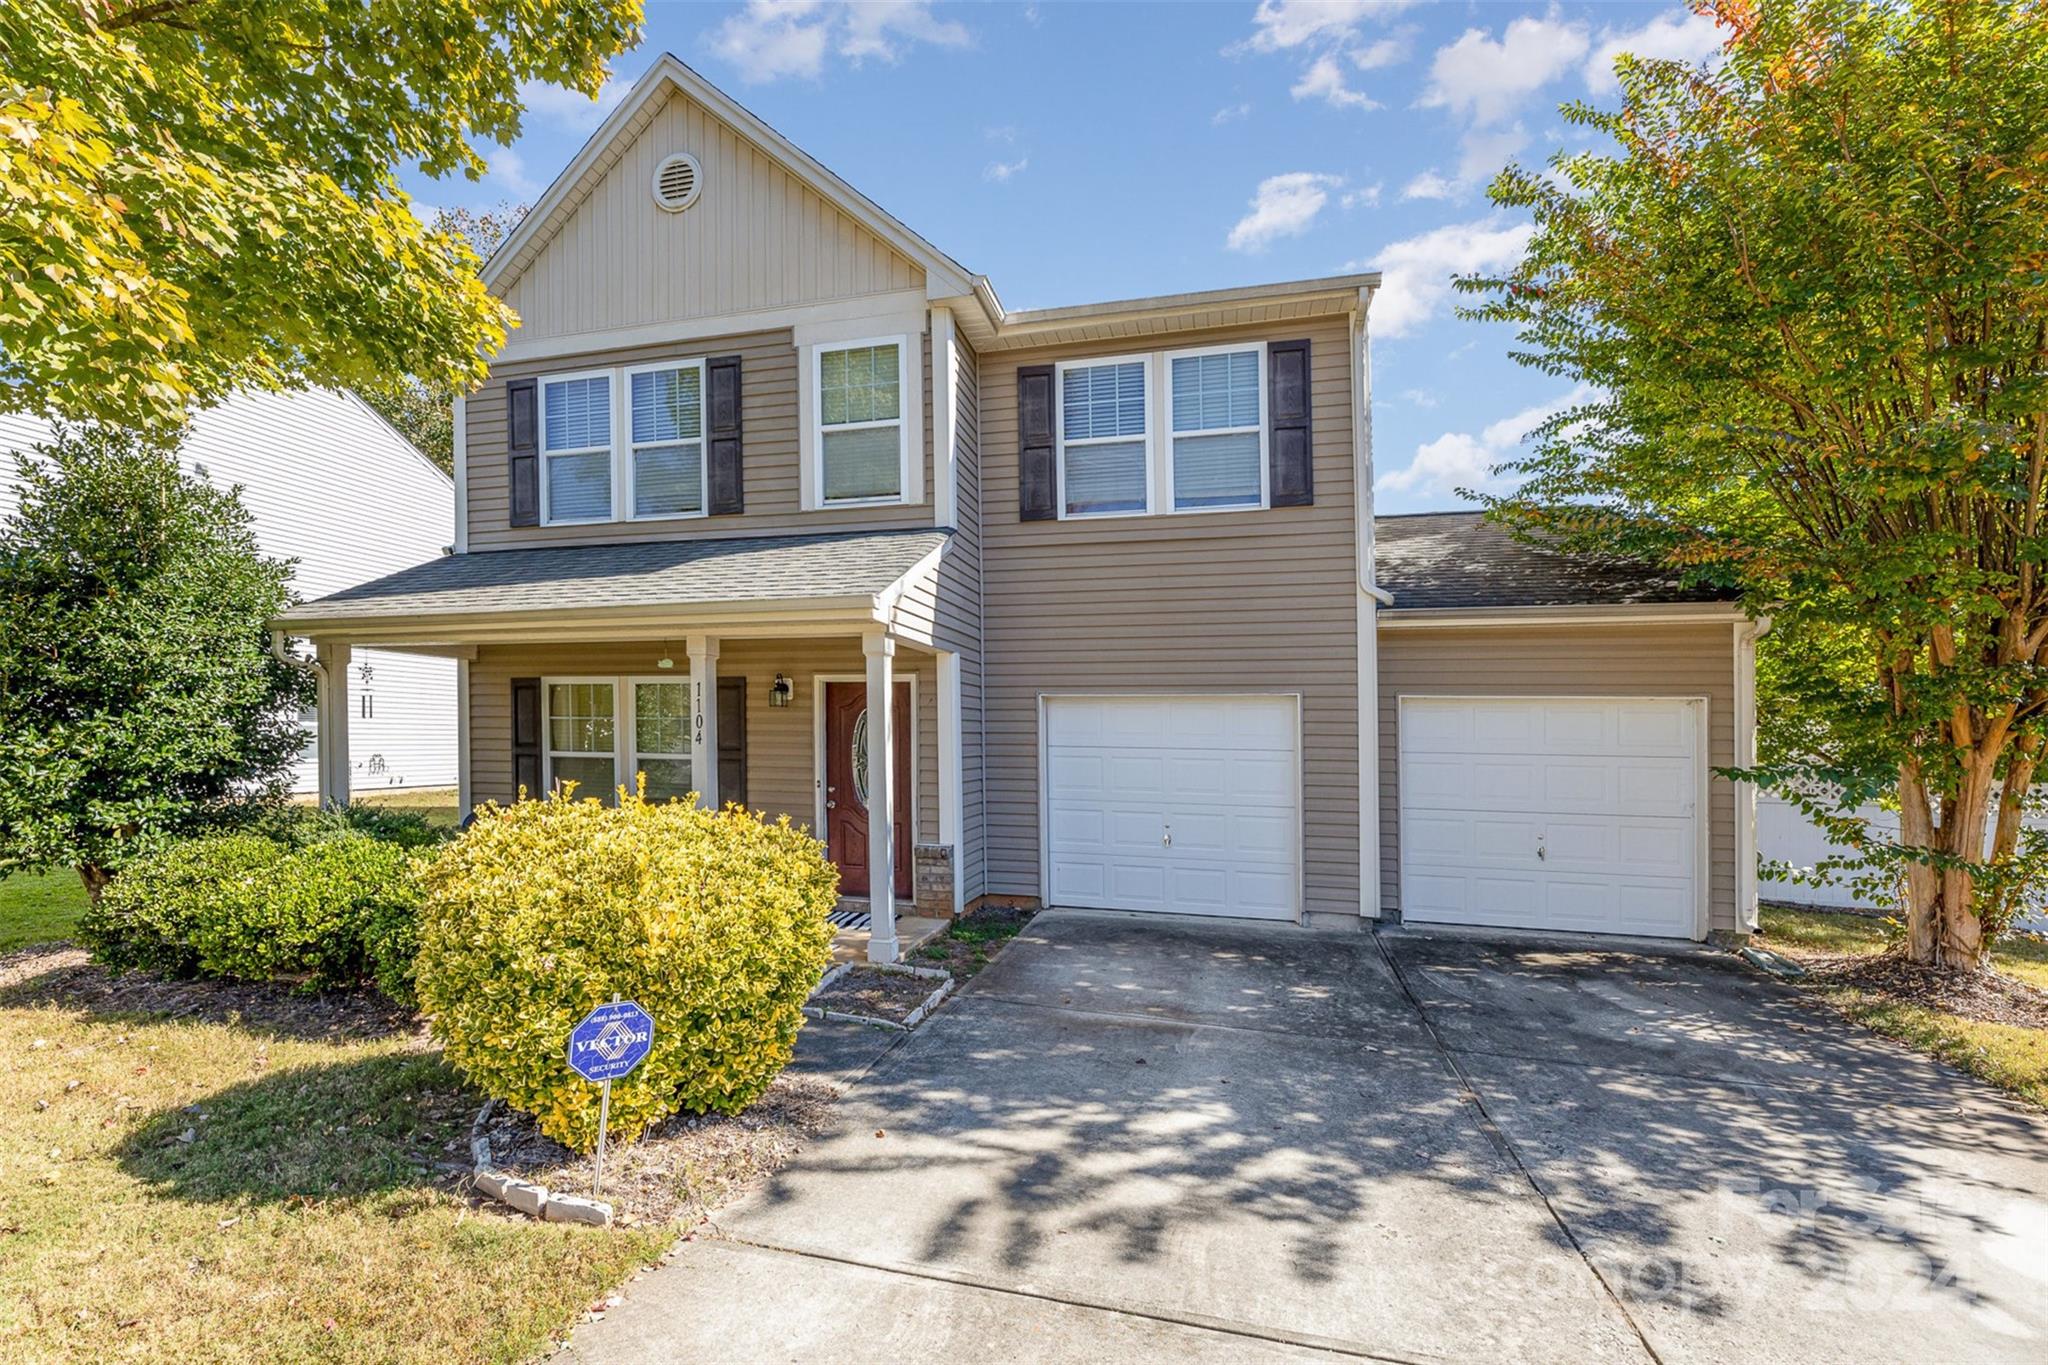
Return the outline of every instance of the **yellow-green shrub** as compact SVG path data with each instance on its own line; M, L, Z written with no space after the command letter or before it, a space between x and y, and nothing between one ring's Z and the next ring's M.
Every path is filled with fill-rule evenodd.
M423 871L416 990L450 1061L482 1090L534 1116L543 1132L581 1151L596 1145L599 1092L566 1064L568 1033L590 1010L618 996L639 1003L656 1021L652 1053L636 1071L613 1086L609 1123L613 1137L629 1139L676 1110L735 1112L757 1097L789 1060L802 1018L799 1007L828 964L838 875L818 843L783 819L771 824L741 809L712 813L679 803L652 804L629 794L617 808L559 797L481 808L473 824Z

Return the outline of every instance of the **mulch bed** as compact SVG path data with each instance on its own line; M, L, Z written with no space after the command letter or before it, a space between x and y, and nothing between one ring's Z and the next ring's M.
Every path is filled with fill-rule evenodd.
M777 1170L826 1125L839 1091L817 1078L783 1074L740 1115L675 1115L657 1124L632 1143L608 1145L601 1198L613 1205L615 1218L621 1224L696 1223L718 1205ZM497 1169L564 1194L591 1195L592 1158L572 1151L539 1132L528 1116L500 1107L488 1130L493 1163Z
M915 950L909 959L916 965L938 967L948 971L957 981L964 981L984 968L1027 925L1037 912L1031 909L990 906L975 911L929 942Z
M1796 957L1810 971L1805 984L1858 990L1902 1004L1916 1005L1974 1020L2035 1029L2048 1029L2048 993L1992 969L1973 973L1960 973L1911 962L1895 950L1876 954L1846 956L1803 954Z
M807 1003L830 1011L867 1016L901 1024L944 983L937 978L881 970L857 964L848 969L825 990L812 995Z
M369 989L303 992L287 984L168 979L142 970L115 975L92 963L86 951L67 944L50 944L0 956L0 1006L54 1005L109 1016L163 1017L233 1025L288 1038L310 1041L414 1035L422 1047L429 1045L423 1021L414 1012Z

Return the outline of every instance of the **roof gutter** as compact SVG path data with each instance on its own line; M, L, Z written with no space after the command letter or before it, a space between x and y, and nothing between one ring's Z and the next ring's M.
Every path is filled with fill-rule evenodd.
M1377 615L1381 629L1557 626L1627 624L1718 624L1743 618L1741 607L1733 602L1698 603L1632 603L1507 607L1395 608L1383 610Z

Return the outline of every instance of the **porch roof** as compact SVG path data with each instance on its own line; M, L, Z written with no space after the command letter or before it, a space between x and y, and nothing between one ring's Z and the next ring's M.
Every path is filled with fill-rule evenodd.
M798 609L873 612L898 583L942 549L952 532L941 527L899 530L651 541L640 543L499 550L448 555L289 609L271 624L292 634L337 634L350 627L371 630L403 623L410 627L562 613L605 616L621 613Z

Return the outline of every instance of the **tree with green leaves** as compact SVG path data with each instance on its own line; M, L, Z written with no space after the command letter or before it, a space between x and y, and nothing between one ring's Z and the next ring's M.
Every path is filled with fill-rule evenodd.
M474 387L467 382L456 384L445 377L402 375L365 387L360 394L399 432L445 473L453 474L454 446L453 404L456 397ZM487 260L526 214L527 206L505 202L485 211L460 208L438 210L432 225L434 229L463 239L480 260Z
M1510 167L1490 188L1497 204L1533 213L1537 230L1519 267L1502 278L1463 282L1486 298L1471 314L1517 325L1522 362L1594 386L1600 396L1545 426L1532 456L1509 467L1526 482L1492 507L1510 526L1576 550L1639 556L1739 590L1747 610L1774 618L1771 685L1781 700L1765 765L1745 775L1826 809L1903 888L1911 958L1966 970L1983 966L1990 939L2044 883L2043 857L2021 828L2048 722L2048 168L2048 9L2036 0L1794 0L1772 5L1726 0L1704 5L1728 34L1724 55L1711 68L1624 58L1620 110L1568 106L1565 117L1613 146L1554 158L1546 174ZM1887 788L1900 813L1896 839L1860 826L1854 809Z
M509 313L476 279L477 257L460 233L421 224L396 180L401 168L479 177L487 166L478 142L510 143L521 131L521 82L543 81L596 95L610 59L639 38L639 0L12 0L0 7L0 195L0 407L133 426L176 426L186 410L242 387L305 383L367 389L404 374L430 384L473 385L504 336Z
M312 698L306 671L273 656L265 623L288 605L291 565L261 555L240 496L181 473L173 449L109 427L60 428L30 456L18 456L20 505L0 526L0 872L75 867L93 897L126 861L281 795L305 740L296 715Z

